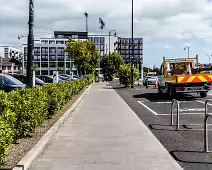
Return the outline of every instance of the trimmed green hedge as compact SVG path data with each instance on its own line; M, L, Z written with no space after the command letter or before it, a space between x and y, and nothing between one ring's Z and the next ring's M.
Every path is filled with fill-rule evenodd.
M50 118L55 112L59 110L67 103L72 99L72 97L82 91L85 87L93 82L94 77L92 74L69 83L64 82L66 83L49 84L41 87L39 85L32 89L26 88L20 90L12 91L11 93L7 93L0 91L1 100L0 101L0 166L5 164L4 159L5 161L6 154L9 149L11 145L21 138L27 137L38 127L48 118Z

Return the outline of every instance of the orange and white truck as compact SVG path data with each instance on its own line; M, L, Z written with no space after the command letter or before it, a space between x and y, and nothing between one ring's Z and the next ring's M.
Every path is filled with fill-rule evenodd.
M209 90L210 91L212 87L211 85L212 81L212 74L208 74L207 72L201 72L199 68L198 61L198 55L194 58L187 58L171 59L167 59L165 56L163 59L163 63L161 64L160 73L158 77L158 92L161 93L167 93L171 96L176 94L179 93L199 93L201 97L206 97Z

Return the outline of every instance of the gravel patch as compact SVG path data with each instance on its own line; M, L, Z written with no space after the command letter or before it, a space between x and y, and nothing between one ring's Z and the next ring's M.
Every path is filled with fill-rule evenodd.
M34 146L44 135L59 119L71 106L81 95L85 90L85 88L82 92L72 98L72 100L63 107L62 110L59 111L54 114L51 119L48 119L39 127L31 134L31 137L20 139L17 142L17 144L13 144L9 151L7 155L6 161L6 165L4 168L0 168L0 170L11 170Z

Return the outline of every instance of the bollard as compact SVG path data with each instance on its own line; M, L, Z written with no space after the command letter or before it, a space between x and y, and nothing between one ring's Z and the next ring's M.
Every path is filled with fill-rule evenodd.
M179 114L179 101L175 99L172 100L171 111L171 125L174 125L174 121L173 123L174 119L174 114L173 116L174 112L174 104L177 103L177 117L176 130L179 130L180 128L180 122L179 117L180 119Z

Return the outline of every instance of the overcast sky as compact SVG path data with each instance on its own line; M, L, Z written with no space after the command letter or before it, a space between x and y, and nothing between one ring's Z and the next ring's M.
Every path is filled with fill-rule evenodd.
M212 1L211 3L206 0L134 0L134 28L135 37L144 37L144 65L149 67L155 65L159 66L163 56L176 58L177 57L187 57L187 51L184 51L184 45L189 45L191 49L190 54L192 57L199 53L200 62L208 64L209 60L205 53L212 55ZM100 17L105 21L106 25L109 29L116 29L118 36L127 37L131 37L131 0L35 0L35 33L46 33L46 36L52 36L54 30L79 31L85 31L85 21L84 12L87 12L89 16L89 33L100 34L105 34L106 32L99 29L98 17ZM28 33L28 0L0 0L0 44L11 44L14 46L19 46L27 39L18 40L16 36Z

